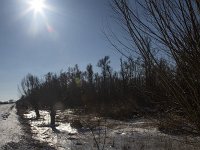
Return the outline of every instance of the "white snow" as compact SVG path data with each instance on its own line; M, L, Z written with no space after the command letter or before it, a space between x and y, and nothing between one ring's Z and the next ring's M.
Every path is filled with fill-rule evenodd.
M58 118L57 123L57 131L52 131L49 125L50 123L50 119L49 112L45 111L40 111L41 119L37 120L34 120L35 116L35 112L31 110L28 114L24 114L25 118L30 118L29 123L31 127L32 136L33 140L41 141L39 143L47 142L51 146L58 150L76 149L87 150L97 149L97 144L102 150L103 146L106 150L122 150L126 149L143 150L166 150L170 149L177 150L200 150L200 137L180 136L173 136L162 133L158 130L154 120L144 119L128 121L122 121L107 119L105 123L102 119L100 123L101 126L92 129L93 133L92 135L91 128L94 124L98 125L98 117L93 116L81 115L76 115L72 112L68 110L65 111L56 113ZM14 104L10 104L6 105L0 105L0 147L10 142L21 143L20 137L25 135L20 125L16 111L15 107L11 108ZM79 120L83 127L79 129L73 128L69 122L67 122L71 119ZM21 144L17 149L35 149L30 146L27 141L25 144ZM95 143L94 137L97 141Z
M2 104L4 105L0 105L0 147L5 144L12 141L14 142L18 142L20 139L21 134L22 136L22 130L20 124L18 120L18 116L16 114L16 110L14 106L12 110L11 107L15 104Z
M106 150L124 149L147 150L167 150L165 149L182 150L198 150L200 147L199 143L200 139L199 138L184 136L173 136L169 135L159 132L155 124L152 120L144 119L133 121L126 122L108 119L105 126L104 121L100 122L103 126L93 129L94 136L89 128L91 125L91 123L82 119L87 117L85 116L79 116L80 122L82 122L83 126L80 130L75 129L67 122L58 122L57 129L61 132L53 132L48 125L50 121L49 114L47 111L40 111L41 117L46 119L34 120L30 121L31 129L34 134L33 138L34 138L43 142L48 142L52 146L59 150L72 149L91 150L97 148L97 144L103 149L103 145ZM67 112L58 113L58 116L67 116L68 118L73 117L79 117ZM24 115L28 117L33 116L34 112L29 112L31 113ZM96 120L94 116L92 121ZM97 143L95 142L94 137L96 138ZM103 144L105 139L105 145Z
M60 123L58 127L56 128L62 132L67 131L65 132L73 133L77 133L77 130L71 127L72 126L68 123Z

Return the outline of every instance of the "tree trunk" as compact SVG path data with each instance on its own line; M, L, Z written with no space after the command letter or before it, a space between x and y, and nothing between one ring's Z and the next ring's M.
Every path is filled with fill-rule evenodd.
M36 115L36 119L40 118L40 115L39 110L37 106L34 107L34 108Z
M54 108L52 107L51 106L50 112L51 124L50 124L52 128L55 128L55 120L56 112Z

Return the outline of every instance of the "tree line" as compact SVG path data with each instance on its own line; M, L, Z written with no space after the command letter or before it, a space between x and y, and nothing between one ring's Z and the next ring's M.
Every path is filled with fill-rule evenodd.
M114 15L124 32L123 36L118 37L115 31L108 31L107 38L110 42L126 59L120 61L120 71L114 71L110 65L110 58L106 56L98 61L97 66L101 68L101 72L94 73L92 64L87 65L86 71L81 71L77 65L60 74L50 73L46 74L43 80L35 76L28 74L22 81L22 91L23 95L21 99L29 101L37 113L39 105L43 105L50 110L53 122L55 117L55 107L57 102L62 102L64 107L73 108L81 107L88 111L95 111L103 115L118 117L129 117L136 113L155 112L175 112L178 110L195 128L200 129L200 35L200 2L197 0L147 0L134 2L126 0L111 0L111 5ZM138 11L134 6L137 4Z
M22 108L23 104L27 109L29 105L30 107L35 110L37 118L40 118L39 109L46 109L50 111L51 121L51 125L54 126L55 122L56 110L61 109L70 108L75 109L79 108L83 109L87 112L97 113L101 115L119 118L129 118L139 113L152 112L156 110L162 111L162 107L166 104L164 102L161 106L161 102L160 97L165 94L161 92L161 86L158 78L152 73L152 77L147 77L141 61L139 59L135 60L130 58L127 60L120 60L120 71L114 71L111 66L109 56L106 56L98 61L97 66L102 70L99 72L94 72L92 64L88 64L85 71L81 71L77 64L73 67L69 67L67 71L62 71L58 74L49 72L41 79L31 74L27 74L22 80L20 90L22 95L20 100L18 102L18 106ZM160 62L161 67L166 69L166 71L171 70L164 61ZM149 93L149 82L151 82L151 90L157 91L153 93ZM156 73L156 68L151 72ZM155 98L154 95L158 95Z

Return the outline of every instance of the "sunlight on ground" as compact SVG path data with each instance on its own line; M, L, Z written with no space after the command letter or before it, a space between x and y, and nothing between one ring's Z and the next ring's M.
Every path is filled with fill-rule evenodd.
M24 114L25 119L26 118L33 119L29 121L33 135L33 138L42 142L46 142L49 143L50 146L56 146L57 149L62 149L62 145L65 145L65 147L69 147L71 145L71 141L66 139L62 139L63 135L66 134L73 134L77 133L77 130L71 127L70 124L71 123L58 123L58 126L55 128L58 130L58 134L57 132L53 132L51 128L50 127L50 116L48 111L40 111L40 114L41 116L39 120L34 120L33 118L37 117L36 116L34 111L30 111L28 114Z
M105 149L110 150L132 149L139 150L164 150L168 149L179 150L179 149L184 150L199 150L197 145L200 140L199 138L189 137L185 137L173 136L169 135L159 132L157 128L153 122L147 119L135 120L128 122L120 121L109 119L106 121L107 126L102 128L97 128L93 131L94 135L93 137L90 130L88 130L88 126L84 126L79 132L75 128L71 127L70 123L66 122L57 122L57 128L59 132L53 132L49 125L50 121L50 117L48 111L40 111L41 119L37 120L32 119L29 121L33 135L33 138L38 140L42 142L45 142L59 150L71 149L75 149L90 150L96 148L96 143L94 142L94 136L98 139L98 143L100 147L103 147L103 142L105 137ZM64 116L68 118L78 117L70 111L66 109L66 111L57 113L57 116ZM30 113L23 115L27 118L35 118L35 112L33 111L28 112ZM82 119L87 116L78 116ZM88 125L91 123L87 121ZM105 128L106 130L106 137L105 134ZM100 137L98 136L100 132ZM95 120L93 116L93 120Z
M56 128L62 132L65 131L71 133L77 133L77 130L71 127L70 123L59 123L59 126Z
M24 117L29 119L37 117L36 116L36 115L34 111L29 111L29 113L25 114L24 113Z

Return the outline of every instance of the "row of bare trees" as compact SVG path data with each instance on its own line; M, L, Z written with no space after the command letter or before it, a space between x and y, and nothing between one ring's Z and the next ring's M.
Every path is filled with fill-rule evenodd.
M180 109L189 121L198 129L200 129L200 33L200 28L199 24L200 18L200 2L197 0L148 0L139 1L117 0L112 0L112 7L124 33L119 38L115 32L110 30L111 34L107 34L108 39L111 43L122 55L126 57L126 60L121 60L121 68L119 72L115 72L110 65L110 58L107 56L100 60L96 65L101 68L101 73L94 73L92 64L87 65L86 71L79 70L78 65L63 72L58 75L53 73L48 73L42 80L32 75L28 75L23 79L21 89L23 96L22 98L30 103L37 113L42 104L51 111L52 125L55 125L55 120L56 106L59 101L65 107L76 108L81 107L91 111L96 111L104 115L115 116L119 117L123 116L127 117L139 112L153 111L159 112L167 110Z
M154 99L151 93L149 97L145 95L145 92L148 87L146 82L157 82L152 88L153 90L160 89L159 78L154 77L154 79L146 78L146 73L142 66L142 62L138 59L139 60L134 60L130 58L127 60L121 60L121 68L119 72L114 71L110 65L110 58L107 56L99 60L97 64L101 71L97 73L94 73L92 64L88 64L85 71L81 71L77 64L73 67L68 68L68 70L64 72L63 71L58 74L52 73L47 73L41 80L36 76L29 74L22 80L20 89L22 97L18 104L27 104L27 106L30 106L35 110L37 118L40 118L39 109L45 109L49 110L51 118L51 123L52 127L55 127L55 118L57 109L72 108L80 108L85 109L86 112L94 112L105 116L109 116L119 118L132 117L135 113L139 113L143 112L156 110L161 111L161 106L157 107ZM162 93L158 92L158 96ZM157 98L157 103L159 100ZM164 62L161 67L163 66Z

